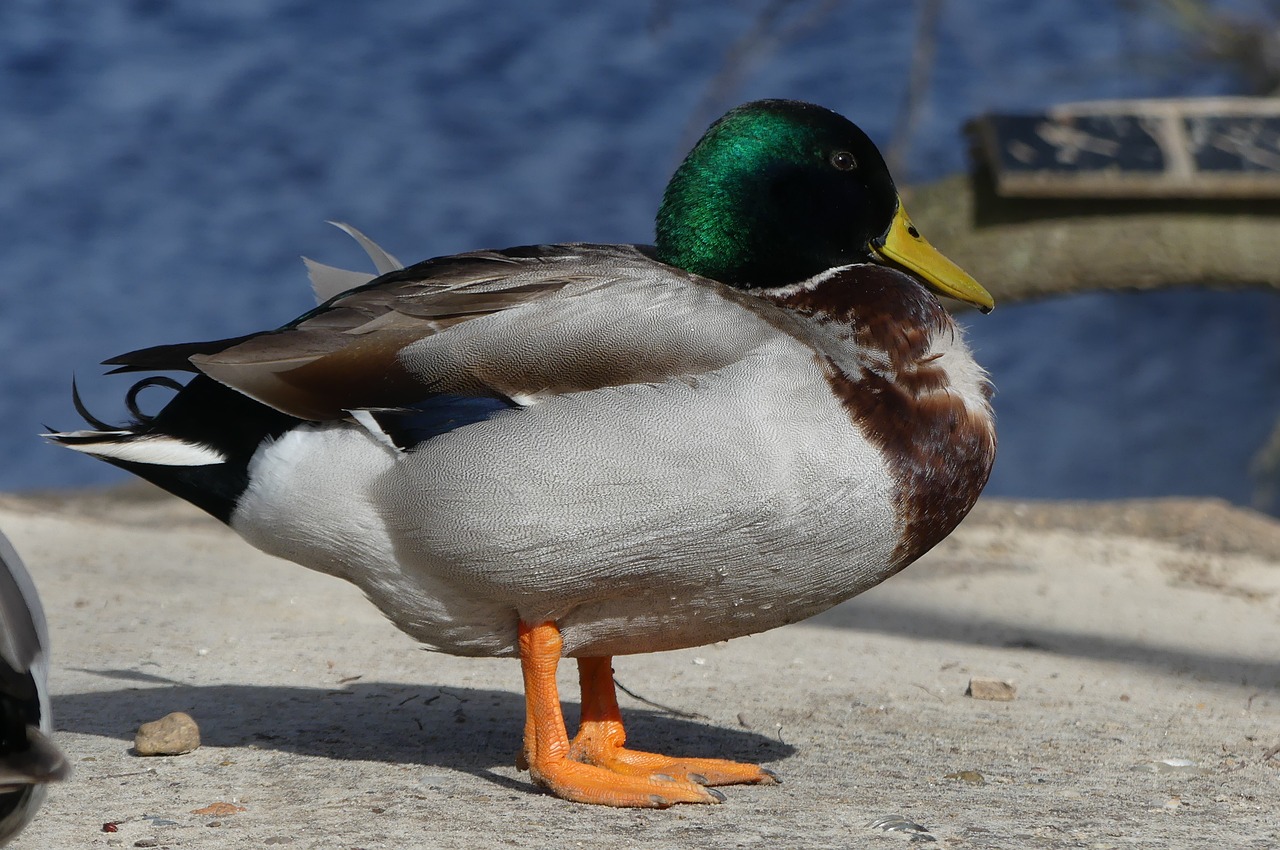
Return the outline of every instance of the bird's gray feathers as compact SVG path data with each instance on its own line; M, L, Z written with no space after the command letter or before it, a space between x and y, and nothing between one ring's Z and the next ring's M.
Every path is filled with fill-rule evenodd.
M12 670L24 673L43 660L44 648L47 642L47 629L42 608L33 582L13 547L5 536L0 533L0 659Z

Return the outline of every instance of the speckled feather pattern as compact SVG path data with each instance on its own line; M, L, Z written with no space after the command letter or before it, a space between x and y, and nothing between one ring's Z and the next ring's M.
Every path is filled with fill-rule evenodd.
M823 354L829 383L865 437L879 447L891 467L902 533L890 574L906 566L947 536L971 509L989 477L996 446L990 397L992 390L986 374L970 355L961 331L936 298L901 273L873 264L830 271L803 285L771 293L771 300L828 329L859 352L855 368ZM844 276L856 276L856 285L838 285Z
M407 386L493 392L521 401L514 409L442 434L406 453L349 418L303 426L260 448L231 525L259 548L356 582L399 627L431 647L458 654L513 655L517 621L558 621L571 656L613 655L692 646L752 633L811 616L880 582L937 541L965 513L985 481L994 445L984 377L938 302L905 274L859 267L831 272L793 288L750 294L733 290L603 246L566 246L514 262L505 276L431 286L406 281L402 297L424 302L448 294L451 323L420 302L418 336L391 355ZM237 369L258 396L315 394L322 384L296 378L280 363L311 365L342 350L323 337L350 331L324 316L320 346L304 320L297 331L313 337L290 353L287 333L274 335L269 359L232 349L213 358L232 366L219 378L235 386ZM344 305L370 338L405 326L395 298L380 291L375 305ZM901 378L906 402L870 413L857 399ZM953 456L942 436L955 422L966 436ZM887 312L923 313L906 335ZM464 313L469 297L481 298L487 309ZM538 288L522 274L557 284Z

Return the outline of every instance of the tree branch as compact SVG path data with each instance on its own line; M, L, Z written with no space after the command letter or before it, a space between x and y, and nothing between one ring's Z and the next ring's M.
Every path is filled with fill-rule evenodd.
M1102 290L1149 290L1193 286L1221 289L1264 288L1280 290L1280 200L1207 200L1021 199L996 197L990 177L981 171L971 176L954 176L904 193L906 207L927 238L992 292L999 303Z

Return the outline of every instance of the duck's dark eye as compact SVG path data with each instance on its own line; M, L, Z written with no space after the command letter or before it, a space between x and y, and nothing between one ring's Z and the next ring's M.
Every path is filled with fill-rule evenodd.
M849 171L854 170L857 166L856 160L852 153L845 151L837 151L831 155L830 160L831 165L838 170L845 171Z

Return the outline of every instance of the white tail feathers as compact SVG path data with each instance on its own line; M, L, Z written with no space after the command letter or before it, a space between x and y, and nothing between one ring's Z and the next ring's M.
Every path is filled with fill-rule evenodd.
M161 466L207 466L226 462L226 456L210 446L185 441L162 434L138 434L128 431L83 431L49 433L42 436L76 451L107 459Z

